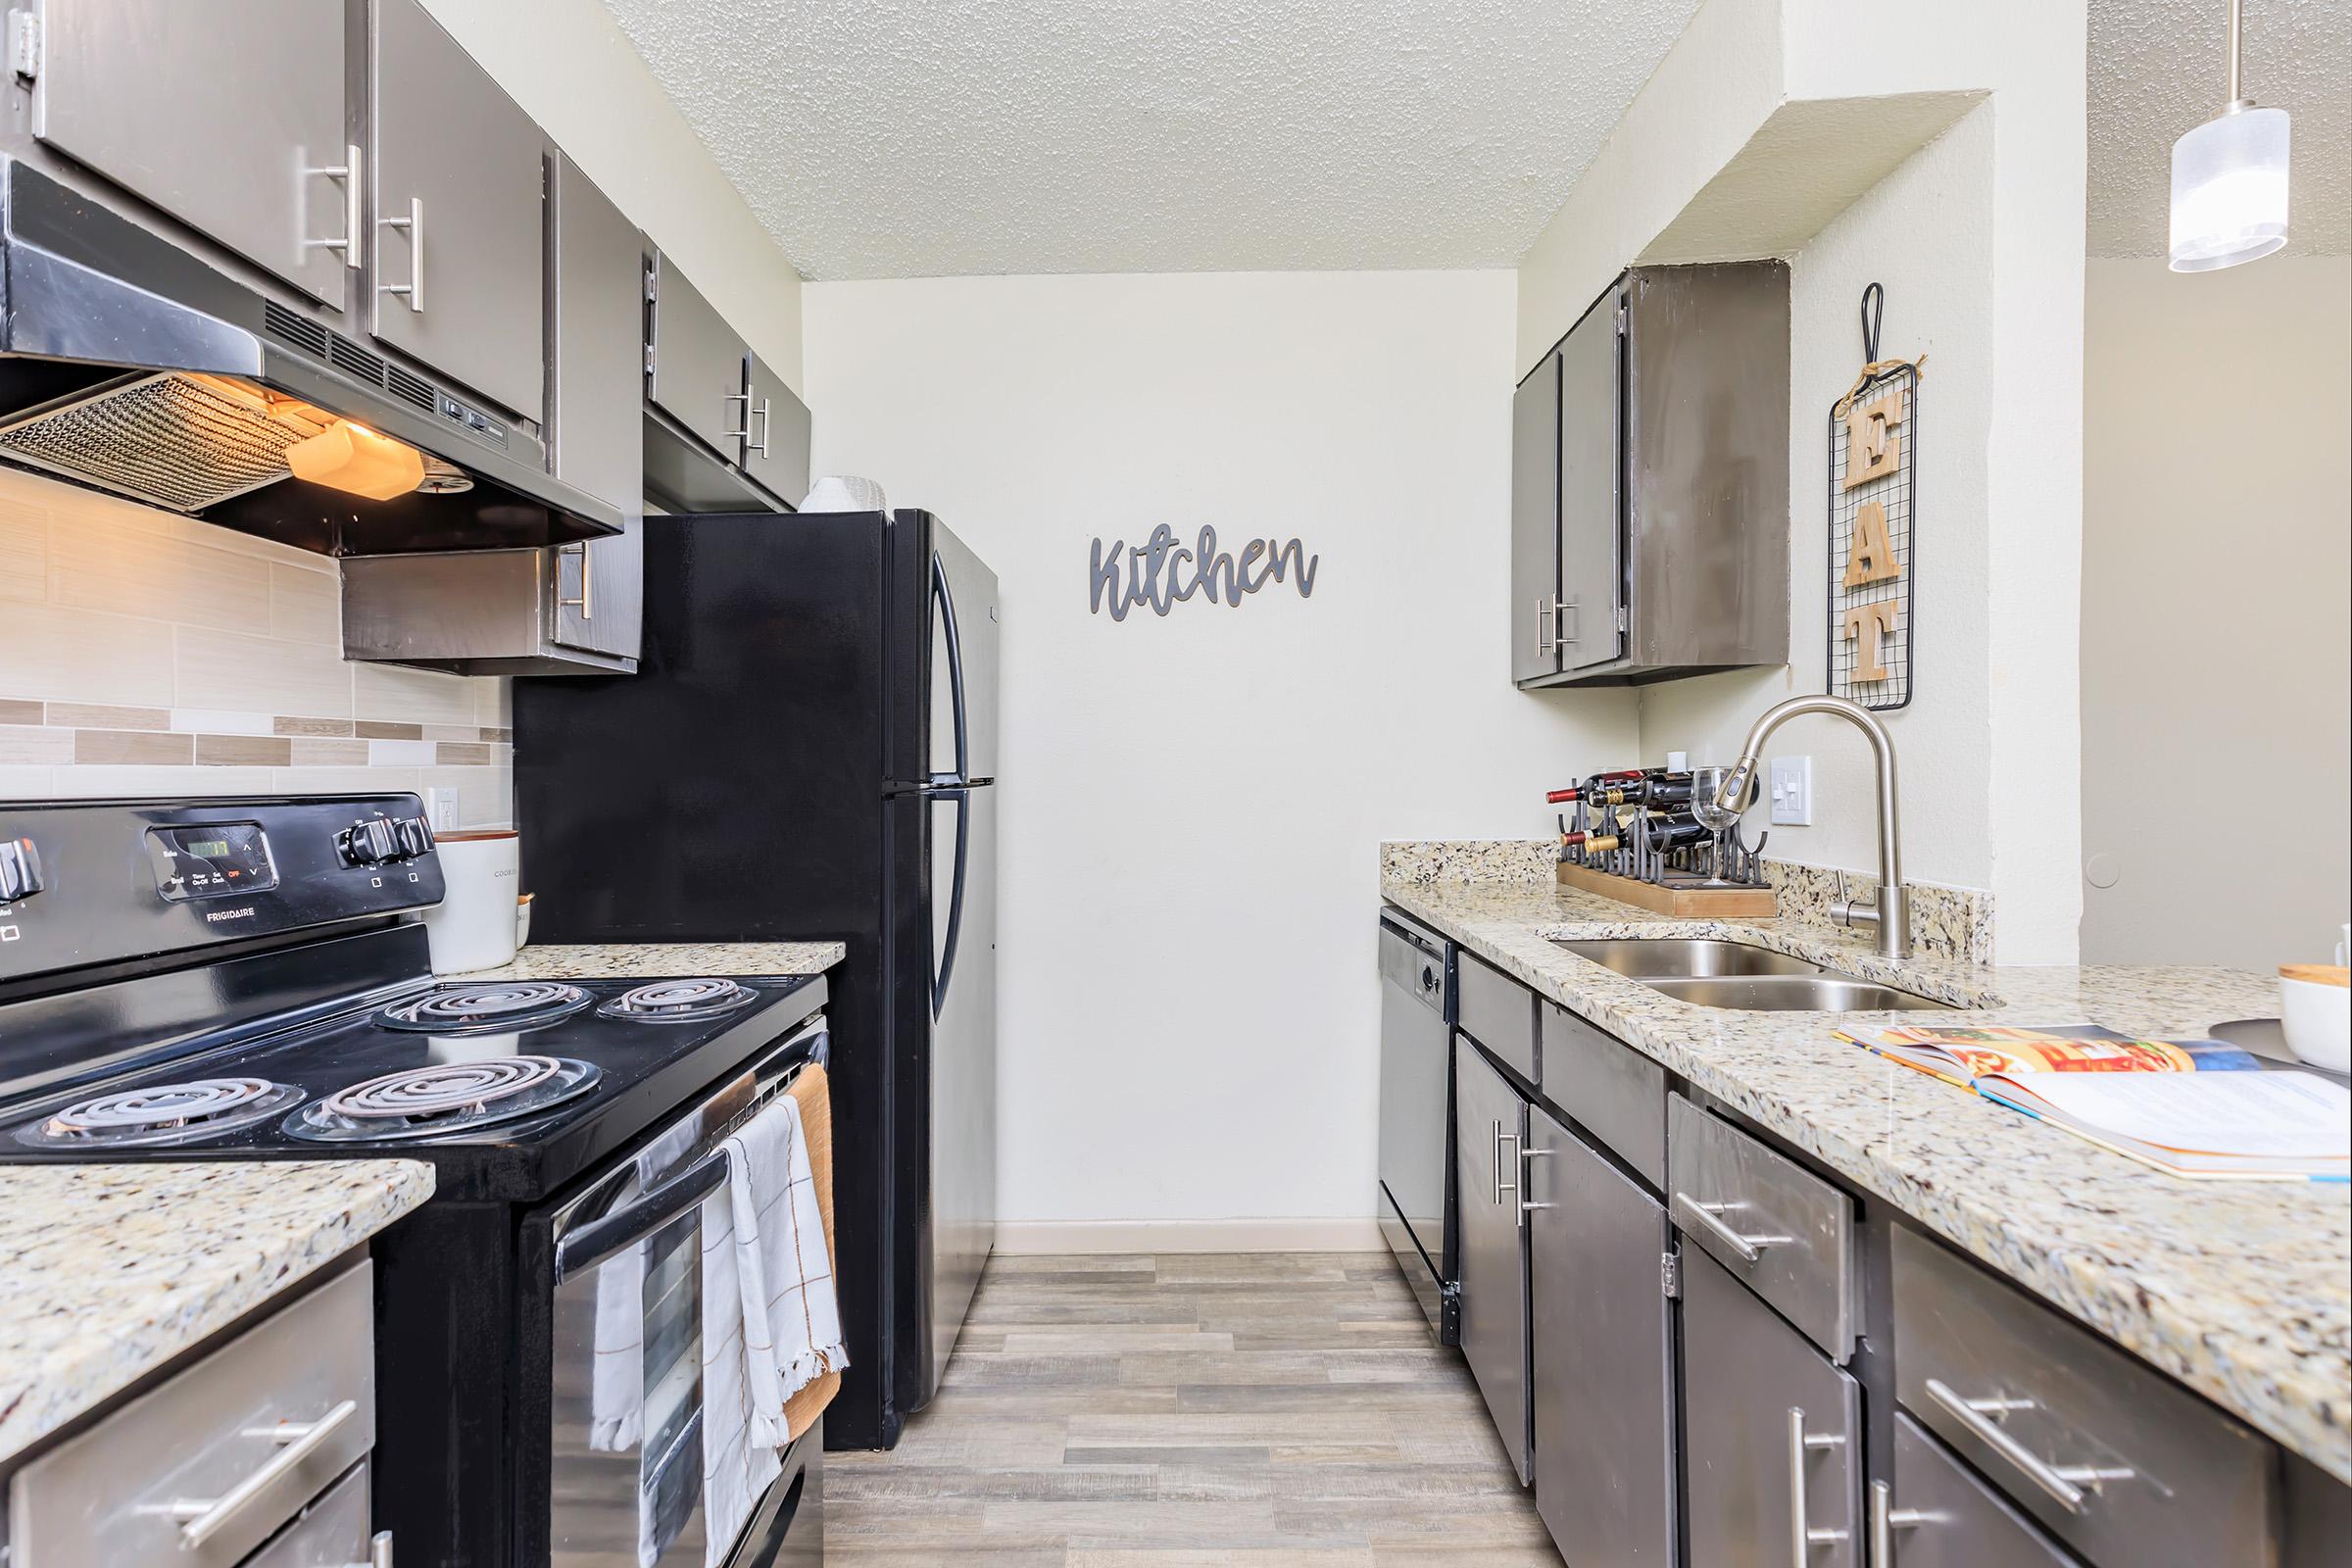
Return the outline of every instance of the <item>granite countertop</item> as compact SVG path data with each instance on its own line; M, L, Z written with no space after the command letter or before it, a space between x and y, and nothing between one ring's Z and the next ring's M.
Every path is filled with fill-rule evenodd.
M818 974L843 960L847 948L840 942L642 943L525 946L509 964L447 978L473 980L508 979L546 980L654 978L700 976L785 976Z
M0 1170L0 1461L5 1461L75 1416L90 1409L422 1203L434 1189L432 1167L411 1160L340 1160L328 1162L242 1161L9 1166Z
M2346 1481L2352 1478L2352 1191L2340 1184L2195 1182L2175 1178L1827 1036L1824 1014L1738 1012L1678 1002L1550 944L1549 937L1719 936L1773 948L1972 1008L1949 1018L2044 1024L2090 1021L2136 1034L2195 1038L2219 1021L2278 1014L2276 982L2254 973L2217 968L1979 966L1943 960L1886 960L1849 935L1787 920L1675 920L1542 880L1420 880L1386 876L1383 898L1658 1060L2005 1275ZM1857 1016L1927 1022L1921 1013Z

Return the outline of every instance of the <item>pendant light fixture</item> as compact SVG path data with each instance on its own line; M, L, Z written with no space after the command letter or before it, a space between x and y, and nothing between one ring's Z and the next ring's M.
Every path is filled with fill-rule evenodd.
M2239 87L2242 0L2230 0L2227 45L2227 102L2223 114L2179 137L2172 154L2170 266L2175 272L2218 270L2270 255L2287 243L2289 117L2282 109L2257 108Z

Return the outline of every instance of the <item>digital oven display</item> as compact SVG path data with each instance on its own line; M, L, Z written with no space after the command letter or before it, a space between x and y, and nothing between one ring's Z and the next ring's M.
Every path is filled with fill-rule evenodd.
M210 898L270 889L277 884L266 835L258 823L242 822L157 827L148 829L147 846L159 893L169 901Z

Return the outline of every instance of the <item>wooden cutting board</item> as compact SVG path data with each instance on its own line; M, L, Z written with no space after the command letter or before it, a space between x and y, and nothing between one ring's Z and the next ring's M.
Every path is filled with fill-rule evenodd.
M1562 884L1677 918L1767 918L1777 915L1777 897L1771 888L1712 888L1653 884L1571 862L1559 862L1555 878Z

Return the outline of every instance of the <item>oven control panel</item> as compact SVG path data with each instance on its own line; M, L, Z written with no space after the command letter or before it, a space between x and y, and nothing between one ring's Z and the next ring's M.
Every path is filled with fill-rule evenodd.
M154 827L145 836L158 892L168 901L215 898L268 890L278 885L266 834L258 822L242 821Z
M190 951L352 921L394 916L439 903L445 890L438 858L417 796L406 793L311 799L258 798L165 802L108 801L0 804L0 989L28 977Z

